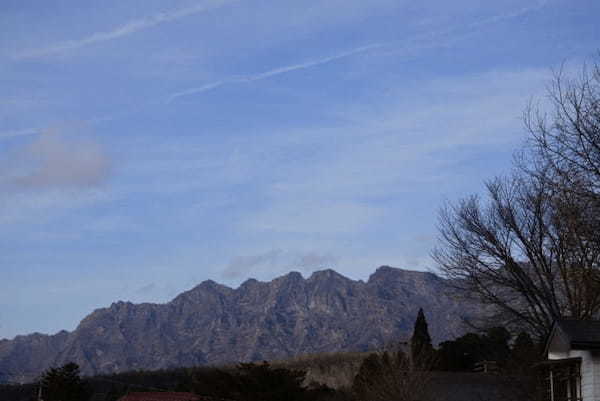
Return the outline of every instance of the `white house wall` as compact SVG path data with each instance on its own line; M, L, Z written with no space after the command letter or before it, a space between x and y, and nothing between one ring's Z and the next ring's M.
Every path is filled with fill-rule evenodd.
M583 350L571 350L568 354L568 358L581 357L581 383L582 401L600 401L600 355L592 355L591 351Z
M600 401L600 353L597 351L587 351L590 357L591 364L593 367L593 393L591 396L590 400L596 401Z

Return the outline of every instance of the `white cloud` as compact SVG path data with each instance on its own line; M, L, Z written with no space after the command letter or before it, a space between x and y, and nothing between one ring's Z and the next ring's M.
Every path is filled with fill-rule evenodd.
M48 129L39 134L26 132L21 135L37 135L25 140L19 140L0 161L0 224L11 224L32 222L41 227L48 221L58 217L70 210L87 207L109 200L112 196L105 185L114 170L114 161L105 148L91 137L82 126L64 126L57 129ZM70 238L74 236L72 230L66 229L53 232L34 231L30 236L40 238ZM106 231L117 222L102 226L101 221L96 222L99 226L90 225L87 230ZM78 231L75 236L79 237L83 231ZM20 230L16 224L14 230Z
M48 130L41 134L31 142L15 152L13 157L4 166L3 171L0 175L0 182L12 189L34 189L90 187L96 186L104 182L108 177L112 167L112 162L103 147L89 138L85 138L66 135L57 130Z

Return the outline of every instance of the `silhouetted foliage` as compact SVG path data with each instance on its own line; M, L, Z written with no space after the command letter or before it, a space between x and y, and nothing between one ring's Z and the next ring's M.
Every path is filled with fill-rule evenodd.
M481 360L483 345L481 337L474 333L468 333L454 340L447 341L440 343L438 353L438 369L448 371L469 371L473 369L475 363Z
M37 401L37 391L39 387L37 384L30 383L24 385L8 384L4 384L0 385L0 400L21 401Z
M261 364L247 363L240 364L233 370L208 369L199 371L194 374L192 389L196 394L236 400L253 401L273 401L284 400L297 401L327 399L334 399L335 391L323 385L315 385L309 388L304 384L306 373L305 371L280 368L273 368L267 361Z
M507 329L503 327L492 327L486 331L483 337L484 349L483 357L488 360L497 362L500 367L504 367L509 359L511 350L510 351L509 343L511 336Z
M279 368L274 369L266 362L260 364L256 364L248 363L239 365L237 374L234 376L238 384L240 392L244 394L244 399L249 401L274 400L280 400L285 397L291 400L298 400L307 399L306 394L306 390L303 385L306 372L302 371L296 371Z
M533 375L532 365L541 360L542 356L539 345L534 342L529 334L525 332L521 332L510 347L511 338L510 334L504 327L493 327L481 334L469 333L450 341L440 343L437 353L437 360L436 369L444 371L472 371L478 362L487 361L494 361L500 372L507 374L516 374L522 376Z
M45 401L80 401L86 399L89 392L87 388L80 378L79 366L74 363L68 363L59 368L50 368L41 376L41 386L42 396Z
M224 399L246 401L262 400L319 401L341 401L348 400L349 396L344 390L336 390L319 383L306 384L306 374L304 370L275 367L265 362L261 364L244 364L219 368L206 366L152 371L133 371L116 374L87 377L78 381L86 391L78 398L63 398L67 401L72 400L85 401L93 394L101 393L106 401L115 401L129 392L136 391L173 391L192 392L217 399ZM21 401L36 401L39 385L32 383L24 385L0 385L0 400ZM68 383L73 381L60 381L56 379L63 368L48 370L46 377L50 381L43 395L45 401L64 400L49 394L57 383ZM79 372L68 365L64 372ZM77 392L61 393L68 397ZM64 390L67 386L60 384L59 388Z
M410 343L411 361L414 367L421 368L431 367L433 356L434 358L434 350L431 342L431 338L428 329L428 325L422 308L420 308L416 319Z
M536 345L529 334L521 331L515 340L511 350L511 356L509 362L508 370L515 373L528 374L530 373L533 364L542 360L543 358L542 352L539 345Z

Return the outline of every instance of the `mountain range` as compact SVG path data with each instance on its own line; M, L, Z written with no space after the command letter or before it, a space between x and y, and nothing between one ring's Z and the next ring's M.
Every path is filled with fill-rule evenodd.
M97 309L83 319L73 332L62 331L54 335L34 334L18 336L11 340L0 340L0 381L32 381L46 369L72 361L80 365L82 372L87 375L142 369L155 369L208 364L281 359L300 354L342 351L363 351L376 348L394 341L409 340L418 308L424 308L433 342L437 342L456 337L466 331L462 320L479 314L477 308L453 296L445 280L431 273L381 266L365 282L350 279L332 270L319 271L304 279L300 273L292 272L268 282L249 279L235 289L210 281L205 281L164 304L117 302L106 308Z

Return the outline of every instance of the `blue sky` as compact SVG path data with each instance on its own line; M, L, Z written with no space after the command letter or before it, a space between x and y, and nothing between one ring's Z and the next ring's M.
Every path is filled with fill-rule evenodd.
M117 300L162 302L208 278L234 287L251 276L265 281L293 269L306 275L329 266L352 278L365 279L380 264L412 269L435 269L428 255L435 243L437 210L443 202L481 191L483 180L509 170L512 154L525 139L520 116L529 99L542 97L552 70L566 61L566 68L576 70L600 50L600 3L594 0L420 1L389 0L271 1L192 0L180 1L137 0L96 2L67 0L51 2L4 0L0 6L0 246L0 338L33 332L53 333L61 329L72 330L88 312Z

